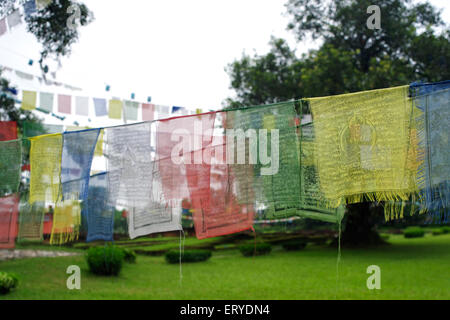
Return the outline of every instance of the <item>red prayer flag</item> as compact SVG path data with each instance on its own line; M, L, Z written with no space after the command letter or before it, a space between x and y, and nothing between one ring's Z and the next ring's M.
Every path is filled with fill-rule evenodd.
M0 141L16 140L17 138L17 123L14 121L0 121Z
M15 239L18 233L18 215L19 195L12 195L6 197L0 198L0 249L10 249L15 247Z

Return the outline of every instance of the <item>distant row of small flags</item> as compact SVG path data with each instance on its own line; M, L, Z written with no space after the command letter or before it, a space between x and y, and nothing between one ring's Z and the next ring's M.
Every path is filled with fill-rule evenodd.
M155 120L154 112L157 112L160 119L170 116L185 115L202 113L202 109L198 109L194 112L190 111L183 107L177 106L172 107L147 103L142 103L134 101L115 98L109 99L102 98L81 96L75 96L64 94L55 94L47 92L40 92L23 90L22 95L21 108L25 110L37 110L49 114L55 112L62 114L69 115L73 114L79 116L92 116L99 117L108 116L110 119L130 121L138 121L138 114L140 109L142 117L142 121L150 121ZM95 113L92 113L91 105Z
M23 19L20 10L16 9L8 15L0 19L0 36L4 35L8 31L21 24ZM25 16L29 16L36 12L36 11L44 8L51 3L52 0L29 0L24 3L23 7L23 11Z
M64 83L57 81L51 80L47 78L45 79L42 77L31 74L15 69L8 67L9 66L0 65L0 67L3 71L8 72L15 74L18 78L29 81L33 81L31 80L36 79L38 80L40 84L44 84L48 86L52 86L63 87L70 90L75 91L82 91L82 88L81 88ZM29 61L32 62L32 60Z

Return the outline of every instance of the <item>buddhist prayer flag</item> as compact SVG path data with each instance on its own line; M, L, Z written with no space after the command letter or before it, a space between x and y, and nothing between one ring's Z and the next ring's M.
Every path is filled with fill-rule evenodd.
M75 99L76 109L75 108L75 113L76 115L87 116L89 115L89 98L87 97L81 97L77 96Z
M43 228L44 216L46 211L45 207L45 203L39 202L35 202L31 205L28 201L26 202L21 202L19 205L19 223L18 242L27 241L43 241ZM49 207L48 210L52 210Z
M42 110L46 111L51 112L53 111L53 107L54 95L50 93L40 92L40 102L39 106Z
M129 238L134 238L151 233L181 230L181 202L170 202L171 198L165 197L162 191L162 178L160 164L152 154L151 137L151 123L147 122L134 125L120 127L106 128L106 133L108 147L106 157L108 159L109 193L110 204L114 206L119 204L129 211L128 221Z
M72 97L68 95L58 95L58 112L67 114L71 114L71 103Z
M7 17L7 21L10 29L11 29L16 26L22 23L20 12L17 10L8 16Z
M9 141L0 141L0 197L6 195L18 192L20 181L22 161L22 142L19 140L11 140Z
M6 32L7 31L6 18L2 18L4 19L0 19L0 36L4 35Z
M419 169L419 185L422 204L422 211L427 211L436 223L447 222L450 209L450 154L449 149L450 133L450 81L431 84L411 84L414 106L421 110L420 121L423 125L419 129L419 142L423 156Z
M122 114L123 104L121 100L110 100L109 103L109 118L112 119L122 119Z
M0 121L0 141L4 141L13 140L17 139L17 123L14 121Z
M108 182L108 176L106 172L104 172L90 177L88 197L87 200L87 221L88 229L87 242L98 240L109 241L113 241L114 215L114 207L110 205L108 191L109 191Z
M128 120L133 121L137 121L138 119L138 112L139 104L138 102L130 101L125 101L124 107L124 111L125 119Z
M93 100L94 102L95 113L97 117L104 116L108 115L108 113L105 99L94 98Z
M15 194L5 197L0 197L0 249L10 249L15 247L15 239L17 235L18 231L18 214L19 196Z
M59 195L60 187L61 165L62 143L63 142L61 134L51 134L30 138L31 142L30 159L31 172L30 181L30 195L29 200L30 204L37 202L47 202L56 203Z
M153 121L154 119L154 117L155 105L151 104L142 104L142 120L145 121Z
M21 108L25 110L32 110L36 108L36 92L32 91L28 91L24 90L22 94L23 94Z
M416 186L411 176L416 174L406 166L410 142L411 120L413 111L412 104L408 96L408 86L369 91L319 98L308 99L312 111L315 135L314 147L321 188L327 200L332 207L338 206L342 201L349 203L357 203L366 199L372 201L406 201L412 193L416 192ZM402 212L395 212L395 216L402 215Z

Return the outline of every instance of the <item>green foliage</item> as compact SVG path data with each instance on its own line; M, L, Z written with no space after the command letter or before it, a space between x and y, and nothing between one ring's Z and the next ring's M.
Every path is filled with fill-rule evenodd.
M435 235L441 235L450 233L450 226L442 226L442 227L435 229L433 229L432 234Z
M441 235L445 234L445 230L442 228L437 228L439 229L434 229L432 232L432 233L434 236Z
M409 227L405 229L403 233L405 238L414 238L423 237L425 233L425 232L422 228L418 227Z
M186 250L181 253L181 262L200 262L208 260L212 255L211 251L207 250ZM179 263L180 261L180 251L178 250L170 250L165 254L165 258L167 262L172 264Z
M441 229L443 230L445 234L450 233L450 226L443 226Z
M307 243L305 240L295 239L297 240L290 240L282 243L282 246L284 250L289 251L298 251L303 249L306 247Z
M285 40L272 38L270 42L271 48L267 54L250 56L245 54L226 68L231 80L231 88L236 92L236 97L227 99L225 105L232 107L270 103L305 97L322 96L403 85L416 80L433 81L446 80L450 78L450 31L446 25L441 32L437 27L443 26L440 12L429 3L414 4L406 0L383 0L377 2L382 12L381 30L371 30L366 27L366 21L369 16L366 11L368 6L372 4L370 0L329 1L309 0L289 0L286 6L291 21L287 28L294 32L299 40L304 40L309 36L322 41L320 47L298 57Z
M124 255L124 261L128 263L136 263L136 257L137 257L135 252L134 251L130 249L122 248Z
M10 292L10 291L18 286L19 280L17 276L15 274L11 273L0 272L0 295L6 294Z
M120 277L112 279L108 277L86 276L82 278L82 290L67 290L65 284L67 277L64 271L69 264L84 266L84 256L8 260L0 262L2 271L18 273L22 279L19 288L4 296L0 296L0 300L92 300L105 299L160 300L164 299L201 300L209 297L226 300L321 299L321 300L346 299L364 300L368 299L401 300L407 299L420 300L450 300L448 269L450 262L450 234L440 236L409 239L393 234L389 241L391 245L376 247L369 250L362 248L343 251L344 261L339 267L339 283L343 284L336 290L336 248L307 247L309 252L275 252L256 261L252 258L240 258L241 254L236 250L214 254L208 263L183 264L183 284L179 285L179 266L162 263L161 256L140 256L137 264L124 266ZM365 285L368 276L365 272L366 267L375 263L389 271L388 280L389 289L372 292ZM42 246L42 250L62 250L58 247ZM351 272L355 270L364 270L361 272Z
M124 251L120 248L116 247L112 245L107 245L103 247L93 247L88 250L86 256L87 263L91 272L98 275L115 276L119 275L123 264L124 258Z
M245 244L240 246L239 249L242 255L246 257L255 256L265 255L270 253L272 249L272 246L268 243L259 243L255 244Z

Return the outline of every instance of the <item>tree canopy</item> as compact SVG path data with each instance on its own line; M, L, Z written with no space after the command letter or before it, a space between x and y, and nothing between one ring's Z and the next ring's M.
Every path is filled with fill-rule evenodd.
M371 0L343 0L330 1L308 0L289 0L286 5L287 13L290 18L287 28L295 34L298 41L305 41L309 38L321 40L320 47L298 57L285 40L272 38L270 42L271 49L267 54L250 56L246 54L229 64L226 69L231 79L231 88L236 92L236 97L228 98L224 104L233 106L262 104L285 100L344 93L400 85L419 80L428 81L437 81L450 79L450 29L442 20L440 11L428 3L414 4L409 0L384 0L376 2L381 10L381 29L370 30L365 24L368 18L367 7L371 5Z

